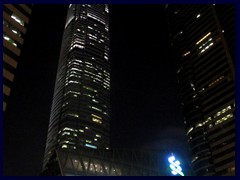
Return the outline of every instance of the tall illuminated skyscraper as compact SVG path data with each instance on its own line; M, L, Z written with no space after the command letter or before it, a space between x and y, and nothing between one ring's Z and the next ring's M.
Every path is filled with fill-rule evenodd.
M109 136L110 124L109 120L110 106L110 73L109 50L109 16L108 5L104 5L70 4L67 15L60 56L55 86L51 113L47 140L44 161L44 169L48 162L54 158L56 149L63 149L76 152L84 148L101 149L109 149Z
M186 126L186 133L190 147L192 167L196 175L235 175L235 6L230 4L226 5L209 4L207 5L168 5L167 10L171 35L171 42L173 53L173 57L176 62L177 74L180 88L184 118Z
M5 113L7 106L8 98L9 98L12 86L12 83L14 79L15 70L17 67L19 56L20 56L22 47L27 29L27 25L29 22L29 18L32 12L32 5L20 4L4 4L3 7L3 110Z

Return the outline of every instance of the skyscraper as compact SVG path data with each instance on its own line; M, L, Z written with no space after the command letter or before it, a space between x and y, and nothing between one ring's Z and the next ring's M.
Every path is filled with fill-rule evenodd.
M29 22L29 17L32 11L31 9L31 5L21 4L4 4L3 7L3 110L5 113L7 106L8 98L9 98L14 78L15 69L17 68L18 61L26 32L27 30L27 25Z
M171 35L171 42L173 53L173 57L176 62L177 73L180 89L184 117L184 121L192 158L192 166L196 175L235 175L235 68L235 9L234 5L221 5L209 4L207 5L171 5L167 6L167 10Z
M65 28L63 36L54 93L47 140L44 161L44 169L46 165L54 156L56 149L68 149L76 152L84 148L101 149L109 149L109 129L110 124L109 119L110 107L110 73L109 50L109 16L108 5L97 5L77 4L79 5L70 4L66 20Z

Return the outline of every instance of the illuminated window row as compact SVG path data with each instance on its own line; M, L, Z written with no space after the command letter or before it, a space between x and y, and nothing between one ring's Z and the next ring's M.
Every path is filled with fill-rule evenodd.
M184 53L183 56L184 57L188 56L190 53L190 51L188 51Z
M13 26L3 19L3 25L4 25L10 29L13 33L19 36L21 36L21 32L18 30Z
M225 76L222 76L220 77L209 84L208 87L210 87L218 83L225 78L223 77Z
M72 70L70 72L73 70L77 71L82 72L82 70L78 68L73 67L69 69Z
M105 12L109 13L108 5L105 5Z
M19 24L22 26L24 26L24 21L16 15L14 14L12 14L11 17L13 19Z
M102 110L93 106L89 106L89 107L98 111L102 112Z
M97 146L90 144L86 143L85 146L90 148L97 149Z
M70 50L74 49L75 48L84 49L84 46L77 44L73 44L75 45L71 46Z
M92 95L83 93L84 96L87 96L93 98L95 97L93 96Z
M70 80L70 81L66 83L66 85L71 84L82 84L80 82L76 81L74 81Z
M81 78L83 77L78 75L72 74L70 74L69 77Z
M92 34L86 34L90 37L88 38L93 38L91 39L96 40L97 38L98 37Z
M98 91L88 86L83 86L83 88L84 88L91 91L96 92Z
M65 144L61 146L62 149L72 147L70 148L76 149L76 146L69 146Z
M92 99L93 102L98 103L100 102L94 99Z
M201 54L207 50L212 46L215 44L212 42L211 43L212 39L211 37L209 40L210 41L206 43L199 47L200 51L201 50L199 54Z
M11 38L8 36L4 34L3 33L3 38L14 46L17 47L17 45L15 41Z
M232 109L233 108L229 105L226 107L214 114L214 118L220 116L222 114L223 114L228 111Z
M78 130L74 129L67 127L66 127L62 129L64 130L62 131L75 131L78 132L76 131Z
M105 25L105 22L101 19L95 15L91 13L87 13L87 16Z
M77 114L72 114L70 113L65 115L69 116L78 118L80 116Z
M85 41L79 38L75 37L73 41L72 42L71 46L75 44L80 44L84 45L85 43Z
M92 121L97 123L102 124L102 121L96 118L92 118Z
M207 37L211 35L211 32L208 32L207 34L198 41L197 40L196 45L200 44L200 43L206 39Z
M221 115L222 114L223 114L231 109L232 109L230 105L226 107L214 114L214 118L215 118ZM212 120L212 117L211 116L209 117L203 122L196 124L195 128L201 127L205 125ZM227 117L225 116L226 117L222 117L224 118L220 120L217 121L219 122L223 122L221 121L224 120L223 121L227 119L226 118L229 118L228 114ZM209 127L210 128L214 125L210 124Z
M75 91L70 91L72 90L68 91L63 95L65 96L70 93L80 95L82 93Z
M96 118L101 119L102 119L100 116L93 114L90 115L94 117Z
M220 123L224 122L233 117L233 114L231 113L229 114L228 114L223 117L215 122L215 125L222 124Z

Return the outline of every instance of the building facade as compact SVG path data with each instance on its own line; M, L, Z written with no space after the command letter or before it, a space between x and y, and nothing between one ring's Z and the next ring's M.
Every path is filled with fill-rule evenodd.
M173 58L176 62L176 67L180 90L182 107L184 116L184 122L186 125L186 133L190 147L192 167L196 175L235 175L235 5L225 5L209 4L207 5L167 5L167 12L171 37L171 43Z
M14 74L17 67L18 61L21 51L24 40L24 37L26 33L27 29L27 25L29 22L29 18L32 11L31 9L32 9L31 5L21 4L3 4L3 110L5 113L7 106L8 98L9 98L14 78Z
M67 149L57 149L56 154L57 161L52 161L48 170L45 171L40 175L45 176L50 176L54 175L63 176L181 176L177 173L173 173L172 171L179 172L183 176L187 175L187 176L191 175L187 164L184 157L177 155L175 161L171 164L169 163L169 159L173 158L172 154L166 151L160 150L154 151L150 150L118 149L112 149L108 150L102 149L94 149L84 150L85 147L77 152L73 150Z
M46 169L48 162L56 156L56 149L65 149L77 152L83 148L94 149L109 149L110 123L109 115L110 111L110 73L109 50L109 16L108 5L101 4L97 5L81 4L76 5L70 4L68 10L60 55L54 93L47 140L44 161L44 169Z

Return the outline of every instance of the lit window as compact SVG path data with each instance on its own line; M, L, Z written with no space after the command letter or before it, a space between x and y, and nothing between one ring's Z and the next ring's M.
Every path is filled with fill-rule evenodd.
M62 148L67 148L68 146L64 144L63 146L62 144Z
M102 112L102 110L93 106L90 106L91 108L96 110Z
M87 16L105 25L105 24L104 20L99 17L98 17L95 15L91 13L87 13Z
M194 128L192 127L187 131L187 135L192 131L193 131Z
M14 14L12 14L11 17L13 19L18 23L23 26L24 26L24 21Z
M79 115L77 114L67 114L68 116L77 117L78 119Z
M108 5L105 5L105 10L108 14L109 12Z
M66 127L62 130L65 131L78 131L71 128Z
M197 45L207 38L207 37L211 35L211 32L208 33L197 42L196 45Z
M3 33L3 38L14 46L17 47L17 45L13 39L12 39L8 36L4 34Z
M190 51L188 51L184 53L183 56L184 57L188 56L190 53Z
M198 158L198 156L196 156L192 159L191 163L195 162Z
M64 132L63 131L62 136L66 135L70 135L70 132Z
M99 119L103 119L101 117L94 114L90 114L94 117Z
M85 144L85 146L90 148L97 149L97 146L96 146L89 144Z
M96 118L92 118L92 121L97 123L102 124L102 121Z
M215 122L215 125L217 125L223 122L228 120L229 119L233 117L233 116L232 112L231 114L229 114L223 117Z
M97 134L96 133L96 137L102 138L101 137L101 135Z
M213 39L212 39L210 35L211 35L211 32L208 33L197 42L196 45L198 47L199 53L200 54L204 53L206 51L212 46L214 45Z
M220 116L222 114L223 114L231 109L231 106L230 105L226 107L214 114L214 118Z
M209 84L208 87L210 87L217 84L223 80L224 78L224 76L222 76L218 78Z

